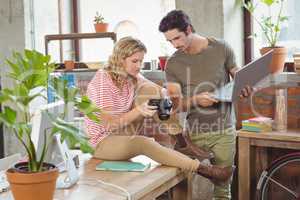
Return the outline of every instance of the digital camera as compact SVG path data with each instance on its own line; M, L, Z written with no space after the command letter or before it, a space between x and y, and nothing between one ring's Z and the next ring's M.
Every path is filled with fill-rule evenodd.
M159 119L161 120L165 120L169 119L170 115L170 113L172 106L172 102L171 100L167 98L162 98L164 99L150 99L148 105L155 106L157 107Z

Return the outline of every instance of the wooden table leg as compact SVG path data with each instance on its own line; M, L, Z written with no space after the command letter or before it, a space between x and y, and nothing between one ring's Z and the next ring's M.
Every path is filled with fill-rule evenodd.
M185 181L182 181L175 186L173 188L173 200L180 200L187 199L188 197L188 188L187 188L188 186L187 179L183 180Z
M192 200L193 183L193 179L194 175L195 174L189 173L187 179L187 200Z
M241 137L239 137L239 150L238 169L238 179L239 185L238 189L239 197L240 200L250 200L250 143L249 139Z

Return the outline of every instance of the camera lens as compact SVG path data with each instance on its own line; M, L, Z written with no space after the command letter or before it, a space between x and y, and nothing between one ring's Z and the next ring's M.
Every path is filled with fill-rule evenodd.
M170 116L169 114L161 113L157 116L159 116L159 119L163 121L163 120L167 120L171 117Z
M150 99L149 101L149 105L156 106L157 106L158 112L158 116L160 120L168 120L170 117L170 111L172 107L172 102L168 99Z

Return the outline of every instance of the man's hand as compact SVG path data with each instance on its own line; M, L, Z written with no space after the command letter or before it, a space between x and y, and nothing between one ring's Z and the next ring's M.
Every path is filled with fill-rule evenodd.
M195 104L203 107L208 107L213 105L214 103L218 103L218 100L214 99L216 98L213 98L211 93L207 92L202 92L204 93L201 93L197 95L193 96L192 100L194 105Z
M242 98L246 98L249 97L254 90L255 89L249 86L245 86L247 87L243 88L241 93L239 97L242 99Z

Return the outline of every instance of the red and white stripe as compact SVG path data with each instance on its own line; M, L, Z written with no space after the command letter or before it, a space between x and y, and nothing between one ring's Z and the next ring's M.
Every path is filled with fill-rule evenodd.
M116 117L129 111L131 108L134 98L134 88L133 84L128 81L124 84L121 91L113 82L110 76L107 71L103 70L98 70L97 72L89 84L87 90L87 96L95 103L98 108L102 109L109 108L111 115ZM90 144L95 147L102 139L111 132L102 124L98 124L85 117L85 122L87 133L90 138ZM101 112L99 115L101 121Z

